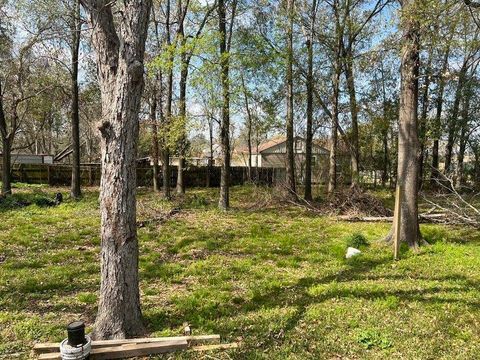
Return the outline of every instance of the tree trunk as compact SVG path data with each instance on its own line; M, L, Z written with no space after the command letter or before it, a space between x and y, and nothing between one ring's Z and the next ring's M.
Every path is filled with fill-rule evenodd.
M181 48L180 58L181 66L179 88L180 92L179 101L179 117L183 128L179 143L179 161L177 169L177 180L176 189L178 194L184 194L185 192L184 175L186 143L186 94L188 73L189 59L186 53L186 41L184 33L184 24L182 18L179 21L179 27L178 34L180 38ZM182 17L182 2L178 1L179 11L179 17Z
M382 182L382 187L385 187L388 180L388 165L389 161L388 152L389 154L388 147L388 131L384 131L382 135L383 151L383 167L381 180Z
M72 37L71 52L72 63L71 76L71 88L72 100L71 104L72 138L72 166L71 193L71 198L78 199L81 195L81 184L80 161L80 145L79 114L79 95L78 78L80 35L81 29L80 8L80 4L79 0L74 0L72 15L72 22L71 33Z
M152 151L153 173L153 188L155 192L160 192L159 173L159 154L158 131L156 114L157 112L157 100L156 87L154 87L150 106L150 120L152 123Z
M401 204L401 221L398 241L407 243L410 247L414 248L418 247L420 234L418 219L418 165L420 149L418 135L418 86L419 64L419 42L418 25L415 13L417 2L413 0L403 0L401 26L403 31L402 48L401 79L399 118L398 153L397 185L403 186L402 198L395 201Z
M221 37L220 42L220 57L221 75L222 97L222 114L221 118L220 131L222 155L220 189L219 208L226 211L229 207L230 170L230 99L229 76L229 62L227 44L226 17L226 6L224 0L219 0L218 4L219 32Z
M208 189L211 185L211 177L213 162L213 120L209 118L209 144L210 152L209 156L207 160L207 173L206 186Z
M2 162L3 160L2 169L2 196L10 195L12 193L11 184L11 142L9 137L2 137Z
M100 124L102 173L100 191L101 233L101 273L100 296L97 317L94 328L94 338L111 339L137 336L144 332L140 305L138 267L138 245L136 233L136 162L139 125L139 112L144 83L143 75L144 69L143 61L151 1L143 0L116 3L115 7L122 14L122 18L114 21L111 2L88 0L82 0L85 10L90 13L90 26L92 30L92 41L97 57L97 66L102 102L102 119Z
M439 142L441 135L441 119L443 108L443 102L445 87L445 74L447 70L448 66L448 60L450 51L450 47L447 47L444 58L440 76L438 77L440 78L438 86L438 97L436 103L436 112L434 126L434 139L432 151L432 169L431 178L430 182L432 187L437 187L440 178L439 163Z
M459 150L457 156L457 169L456 184L460 186L465 186L464 167L464 161L465 153L469 135L468 130L469 114L470 104L470 100L471 96L469 90L470 90L468 85L464 92L463 99L463 103L461 119L462 119L459 143Z
M173 68L174 56L173 58L173 51L169 59L169 65L167 80L166 108L163 129L162 154L162 164L163 186L163 195L165 199L171 199L171 182L170 175L171 177L170 158L170 151L168 138L172 116L173 88ZM171 1L167 0L166 17L166 32L167 46L170 47L171 43L171 39L170 26L171 20L170 16L171 12Z
M351 143L353 150L351 157L351 168L352 172L351 177L352 187L357 186L359 181L359 141L358 118L358 109L356 95L355 83L353 69L353 56L351 48L347 48L347 52L345 56L345 74L346 80L349 96L349 101L351 117L352 127Z
M243 73L241 79L242 83L242 87L244 96L244 101L247 114L247 136L248 158L247 167L248 169L248 181L252 182L252 117L251 113L248 99L248 95L244 80Z
M312 153L313 131L313 44L312 40L313 36L311 36L307 41L308 64L307 77L307 117L306 140L305 176L305 191L304 196L305 200L310 201L312 200ZM313 33L313 29L311 29L312 35Z
M475 163L474 166L474 186L476 189L480 189L480 148L478 148L474 150Z
M467 70L467 61L465 60L462 67L460 71L459 78L455 95L453 107L451 116L449 120L448 129L448 136L446 148L445 159L445 166L444 175L449 176L450 174L453 155L453 149L455 142L458 129L458 115L460 107L460 103Z
M2 141L2 158L3 162L2 167L2 196L10 195L12 191L11 188L11 148L13 137L14 131L10 135L8 132L6 120L4 110L3 93L1 79L0 80L0 130Z
M384 126L382 129L383 158L382 181L382 187L385 187L387 182L389 178L389 155L388 140L388 136L390 125ZM384 74L383 61L381 66L382 82L382 108L384 121L386 121L388 125L390 122L387 118L387 99L385 85L385 76Z
M338 107L339 97L339 89L340 83L341 67L339 63L339 56L335 61L335 65L332 86L333 84L332 103L331 133L330 145L329 166L329 170L328 193L331 194L334 192L337 186L337 168L337 157L338 135L338 121L339 111Z
M177 170L177 179L176 190L178 194L185 194L184 172L185 164L186 131L183 128L183 133L179 141L179 160ZM182 66L180 84L180 97L179 116L182 122L185 128L186 116L186 84L188 71L187 69L188 65L182 62Z
M431 72L431 65L433 53L433 49L430 49L428 60L424 75L425 77L423 92L422 97L422 109L420 118L419 131L420 152L419 167L419 171L418 188L421 189L423 182L424 162L425 144L427 137L426 131L427 127L427 118L429 107L429 92Z
M289 194L292 198L296 198L295 168L294 147L294 112L293 108L294 104L293 99L293 42L294 0L287 0L287 4L288 22L286 35L287 39L286 88L287 96L286 140L286 184Z

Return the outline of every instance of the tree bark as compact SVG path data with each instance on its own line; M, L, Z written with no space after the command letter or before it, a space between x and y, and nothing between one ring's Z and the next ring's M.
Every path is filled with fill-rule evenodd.
M294 104L293 97L293 33L294 11L294 0L287 0L287 12L288 22L286 34L287 42L286 83L287 101L286 134L286 185L290 196L295 199L296 195L295 169L294 146L294 112L293 108Z
M144 332L140 304L138 268L138 245L136 231L136 162L139 125L139 112L144 83L144 55L151 0L136 0L115 3L123 17L115 22L112 10L112 3L106 0L80 0L89 15L93 46L96 51L99 82L101 91L102 109L102 119L100 124L102 173L100 191L101 233L101 280L98 312L94 328L94 338L111 339L137 336Z
M395 201L401 201L400 206L401 221L398 241L407 243L411 248L418 248L420 235L418 217L418 177L420 149L418 135L418 87L419 65L419 27L416 12L417 0L403 0L401 25L403 34L402 39L401 86L400 95L398 151L397 185L403 186L402 198Z
M71 49L72 68L71 71L71 93L72 95L71 110L72 142L72 170L71 189L70 193L72 198L77 199L81 197L81 183L80 162L81 158L80 154L79 105L78 66L79 68L79 52L81 28L80 9L80 4L79 0L73 0L71 34L72 38Z
M222 155L220 188L219 209L226 211L229 207L230 170L230 101L229 68L229 50L227 46L226 13L226 5L224 0L219 0L218 3L219 31L221 39L220 40L220 59L221 75L222 97L222 111L220 128L220 132Z

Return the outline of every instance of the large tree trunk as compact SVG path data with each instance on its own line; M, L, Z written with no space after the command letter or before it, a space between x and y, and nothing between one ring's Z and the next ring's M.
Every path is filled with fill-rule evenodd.
M220 55L221 75L222 97L222 111L220 128L220 132L222 155L220 189L219 208L226 211L229 207L230 170L230 99L229 76L229 62L227 44L226 17L226 6L224 0L219 0L218 4L219 32L221 37L220 42Z
M94 331L94 337L105 339L131 337L142 334L144 330L140 306L138 267L138 245L136 233L136 163L139 122L138 116L144 84L144 55L151 0L142 0L119 2L114 5L122 15L121 19L114 21L111 2L98 0L82 0L82 4L90 14L90 24L92 31L92 42L97 55L97 62L102 104L102 119L99 128L101 135L101 151L102 173L100 191L101 233L101 274L100 297Z
M80 7L79 0L74 0L72 12L72 20L71 33L72 37L71 50L72 65L71 74L71 93L72 95L71 110L72 142L72 166L71 193L71 198L78 199L81 195L81 184L80 161L80 150L79 109L79 95L78 78L80 35L81 30Z
M403 188L402 197L395 200L401 202L401 221L398 241L407 243L410 247L414 248L418 247L420 234L418 219L418 165L420 150L418 135L418 86L419 64L419 42L418 25L415 13L417 2L413 0L402 0L402 17L401 24L403 32L402 47L401 80L399 119L397 183Z
M295 168L294 147L294 112L293 108L294 104L293 99L293 42L294 0L287 0L287 4L288 22L286 35L287 39L286 85L287 99L286 138L286 185L290 196L296 198Z
M432 165L431 182L431 186L436 187L440 179L439 162L439 142L441 135L441 119L443 108L443 102L445 87L445 74L447 70L448 66L448 61L450 50L448 46L445 53L445 55L441 71L440 78L438 86L438 97L436 103L436 112L434 126L434 139L432 151Z

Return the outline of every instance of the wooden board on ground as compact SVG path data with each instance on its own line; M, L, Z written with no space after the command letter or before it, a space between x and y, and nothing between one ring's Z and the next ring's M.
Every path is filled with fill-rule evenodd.
M104 340L92 341L92 349L130 344L156 343L180 340L186 340L189 346L213 344L220 344L220 335L201 335L199 336L185 336L169 337L147 338L122 339L114 340ZM33 349L37 354L46 353L58 352L60 344L58 343L38 343L40 344L35 344Z
M154 343L132 344L127 344L116 346L93 349L90 354L90 360L122 359L131 357L152 355L165 353L188 349L188 342L183 338L182 340L174 340ZM39 360L56 360L61 359L60 353L46 353L39 356Z
M143 356L163 353L172 352L179 350L186 350L198 352L235 349L239 347L239 343L200 345L189 347L180 341L177 347L167 343L163 342L160 343L131 344L93 349L90 355L90 360L120 359L137 356ZM61 356L60 353L44 353L39 356L38 360L61 360Z

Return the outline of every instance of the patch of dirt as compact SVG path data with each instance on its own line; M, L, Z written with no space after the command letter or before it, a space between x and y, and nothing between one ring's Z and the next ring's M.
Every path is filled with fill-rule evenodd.
M147 209L150 211L142 211L139 217L144 218L144 220L137 221L137 227L142 228L148 225L153 223L159 225L160 225L179 214L181 210L178 208L174 208L165 212L155 209Z

